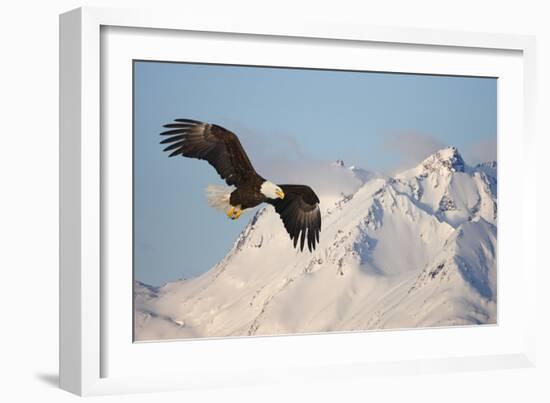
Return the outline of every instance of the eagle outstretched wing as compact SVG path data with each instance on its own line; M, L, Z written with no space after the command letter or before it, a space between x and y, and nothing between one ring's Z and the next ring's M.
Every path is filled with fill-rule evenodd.
M321 230L321 217L319 205L319 199L315 193L310 187L303 185L278 185L283 191L285 195L284 199L268 199L266 202L272 204L282 220L285 228L293 241L295 248L300 238L300 250L303 251L306 238L309 251L315 250L316 245L319 241L319 234Z
M170 129L159 134L166 137L160 144L169 144L163 151L172 151L170 157L179 155L208 161L227 184L237 186L248 179L253 175L257 175L237 136L228 130L220 126L189 119L175 119L173 123L166 124L162 127Z

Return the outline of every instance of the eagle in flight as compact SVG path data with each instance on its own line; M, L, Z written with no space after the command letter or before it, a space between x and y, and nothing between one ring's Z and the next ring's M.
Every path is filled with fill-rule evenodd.
M221 178L232 188L209 185L206 190L207 198L210 206L222 210L233 220L238 219L243 211L265 203L271 204L279 215L295 247L300 239L300 251L303 251L306 239L309 252L313 251L319 241L319 234L321 230L321 217L318 197L310 187L305 185L274 184L260 176L255 170L237 136L230 131L220 126L189 119L175 119L174 122L162 126L170 130L159 133L165 137L160 144L168 144L164 151L171 152L168 156L181 156L205 160L214 167Z

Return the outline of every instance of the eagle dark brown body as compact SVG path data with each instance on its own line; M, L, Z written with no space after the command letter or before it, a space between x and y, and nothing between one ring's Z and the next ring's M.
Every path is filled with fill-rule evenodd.
M264 195L260 191L262 183L266 180L258 176L251 179L246 183L234 190L230 195L230 204L233 206L241 206L242 211L243 210L255 207L260 204L267 201L269 199Z
M209 199L213 207L220 208L227 205L226 214L233 219L238 219L243 210L255 207L264 202L273 205L280 217L295 247L300 240L300 248L302 252L307 239L308 251L313 251L319 241L319 234L321 230L321 218L319 206L319 199L313 190L305 185L276 185L257 174L236 135L230 131L220 126L189 119L177 119L163 127L170 129L161 133L165 138L160 144L168 144L164 151L171 151L170 157L179 155L208 161L227 184L237 188L230 192L214 190Z

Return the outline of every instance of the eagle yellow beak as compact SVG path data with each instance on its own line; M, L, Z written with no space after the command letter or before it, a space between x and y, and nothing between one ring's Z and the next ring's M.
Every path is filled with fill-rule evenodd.
M281 198L279 199L284 199L285 195L283 191L281 190L277 190L276 193L277 197Z

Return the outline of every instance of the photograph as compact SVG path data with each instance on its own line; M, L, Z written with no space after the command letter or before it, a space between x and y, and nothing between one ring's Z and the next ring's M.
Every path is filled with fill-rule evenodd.
M497 77L415 74L404 72L364 71L143 60L133 60L133 206L133 342L255 336L273 336L488 325L497 325Z

